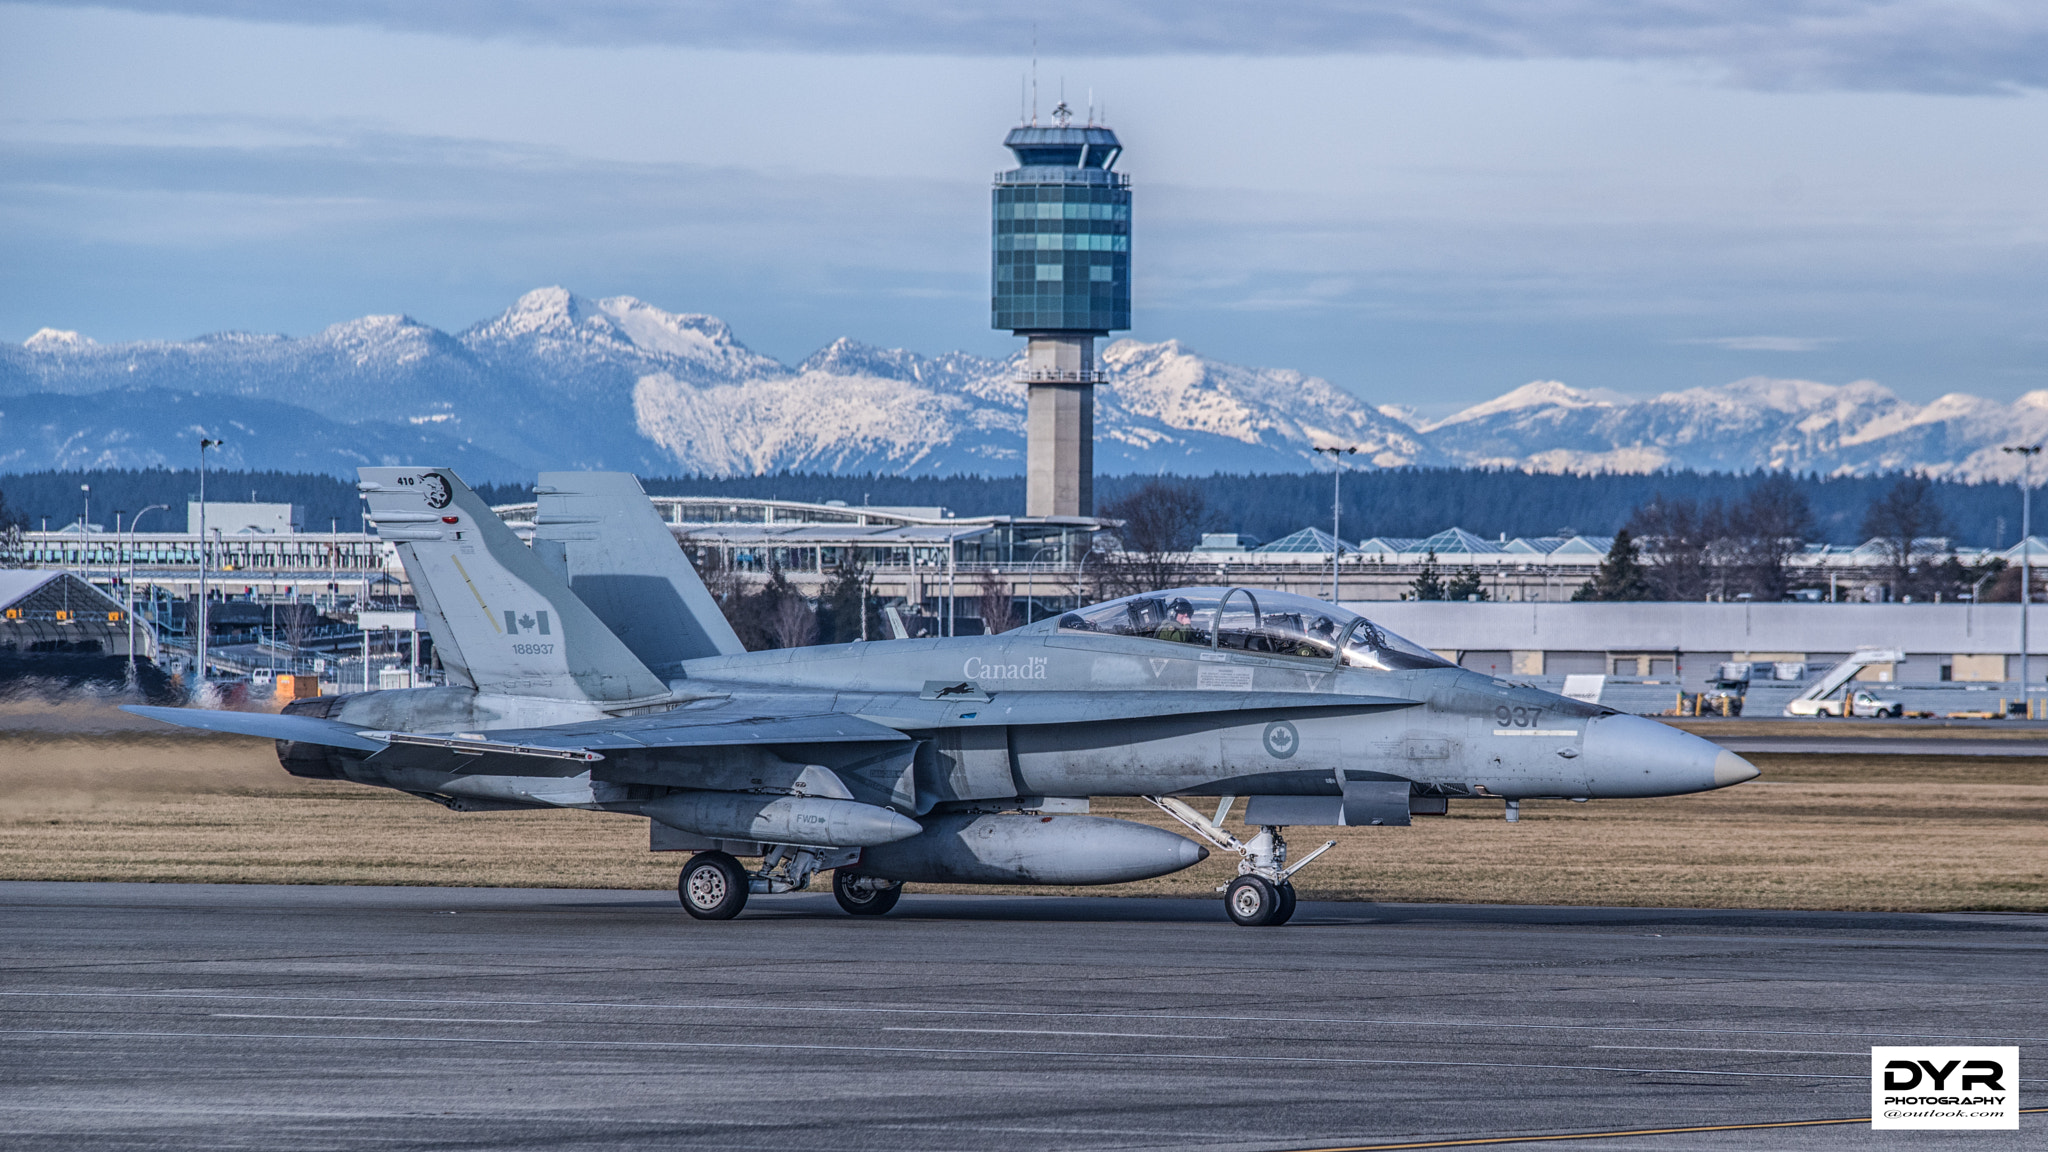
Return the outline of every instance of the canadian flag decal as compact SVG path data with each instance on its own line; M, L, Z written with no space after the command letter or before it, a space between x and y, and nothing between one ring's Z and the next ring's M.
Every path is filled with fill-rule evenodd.
M531 634L550 635L549 613L543 610L523 614L513 610L504 610L505 631L509 635L518 635L523 632Z

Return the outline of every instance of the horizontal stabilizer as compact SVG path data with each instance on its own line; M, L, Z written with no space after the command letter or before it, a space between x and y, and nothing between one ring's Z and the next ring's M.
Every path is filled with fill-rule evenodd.
M480 737L455 737L389 732L380 734L393 743L444 749L468 755L500 754L589 762L604 759L602 755L586 749L531 745L485 739Z
M223 711L140 705L122 705L123 711L186 728L376 752L384 750L387 744L365 735L366 730L337 721L308 716Z

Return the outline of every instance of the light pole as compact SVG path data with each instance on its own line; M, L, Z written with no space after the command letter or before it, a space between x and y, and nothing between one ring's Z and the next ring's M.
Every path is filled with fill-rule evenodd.
M2022 690L2023 712L2031 719L2030 698L2029 637L2028 622L2031 586L2030 560L2031 546L2030 511L2031 477L2034 459L2042 452L2043 444L2004 446L2002 452L2020 455L2024 462L2022 482L2022 537L2021 544L2022 576L2020 594L2020 675Z
M83 511L80 525L81 529L81 554L84 564L86 578L89 583L91 576L90 525L90 496L91 488L89 484L81 484Z
M1359 453L1360 448L1356 446L1338 447L1315 447L1313 451L1331 456L1333 463L1333 542L1331 603L1336 604L1339 599L1339 566L1342 548L1340 529L1341 523L1341 478L1344 473L1340 456Z
M199 442L199 486L198 499L200 516L198 538L198 599L196 617L195 648L196 663L195 682L200 690L203 706L207 675L206 658L208 621L207 602L208 589L207 585L208 565L205 482L206 476L206 451L221 445L223 440L202 438Z
M150 512L169 509L167 504L154 504L138 512L129 522L129 540L127 554L128 568L126 586L129 662L132 670L135 662L134 597L136 533L140 518Z

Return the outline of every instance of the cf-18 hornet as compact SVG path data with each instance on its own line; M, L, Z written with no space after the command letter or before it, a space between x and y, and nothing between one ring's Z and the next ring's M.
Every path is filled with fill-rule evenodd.
M797 891L828 870L837 902L851 915L886 914L907 883L1081 885L1127 882L1174 873L1220 850L1238 858L1223 904L1239 925L1284 924L1295 907L1293 877L1335 841L1290 860L1287 829L1329 826L1401 827L1460 798L1575 800L1686 794L1751 780L1758 770L1712 743L1653 721L1466 670L1332 602L1239 587L1193 587L1117 598L991 636L884 640L747 652L633 476L609 473L542 473L530 547L448 468L376 467L359 471L370 519L400 555L448 684L295 700L279 715L131 706L130 711L178 725L273 738L290 774L398 789L460 811L573 807L649 818L651 849L692 852L678 879L683 909L703 921L735 917L752 894ZM1086 814L1090 797L1137 797L1158 807L1188 834ZM1226 815L1240 799L1246 839L1225 830Z

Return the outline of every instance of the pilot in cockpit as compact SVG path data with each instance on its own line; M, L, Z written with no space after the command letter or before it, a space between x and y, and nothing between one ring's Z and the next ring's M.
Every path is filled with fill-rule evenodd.
M1155 635L1157 639L1185 643L1199 642L1192 623L1192 604L1185 598L1175 598L1168 607L1169 620L1160 626Z
M1308 634L1302 637L1293 650L1295 656L1326 657L1331 655L1335 648L1335 624L1328 616L1318 616L1308 629Z

